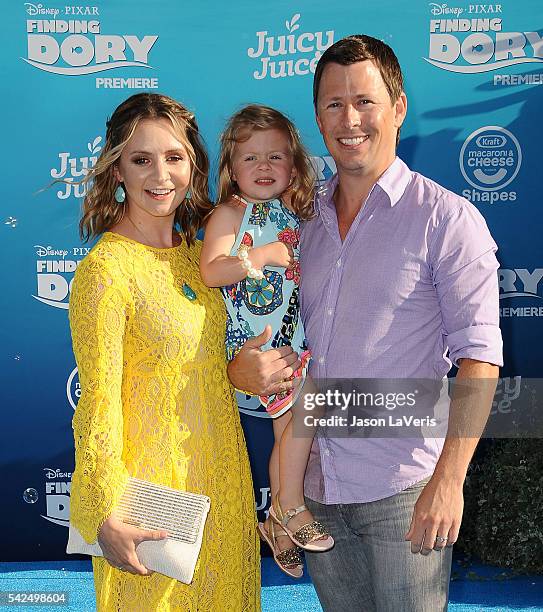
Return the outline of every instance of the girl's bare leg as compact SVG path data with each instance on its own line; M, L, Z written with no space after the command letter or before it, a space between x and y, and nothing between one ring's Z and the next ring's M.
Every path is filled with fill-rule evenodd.
M280 442L285 430L292 418L291 411L289 411L273 420L274 444L270 458L269 465L269 471L271 494L272 501L278 492L280 487L279 459L280 457ZM277 545L280 550L284 550L295 546L287 535L276 537ZM268 522L272 519L268 517L265 522L266 530L268 527Z
M298 507L304 504L304 498L303 489L305 472L316 428L304 425L304 417L311 413L316 417L315 411L309 413L305 408L304 398L307 393L315 393L315 388L314 384L309 377L305 382L304 387L290 411L292 415L285 427L280 439L279 450L279 502L283 511ZM304 511L291 519L288 524L289 530L294 531L314 519L309 511Z

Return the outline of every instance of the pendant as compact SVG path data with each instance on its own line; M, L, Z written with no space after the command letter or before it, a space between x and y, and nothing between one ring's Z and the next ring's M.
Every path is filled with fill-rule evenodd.
M188 300L192 301L196 300L197 296L193 289L186 283L183 283L182 289L183 293Z

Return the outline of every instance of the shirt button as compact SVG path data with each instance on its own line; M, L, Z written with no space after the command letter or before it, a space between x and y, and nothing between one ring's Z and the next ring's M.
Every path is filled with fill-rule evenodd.
M339 267L340 267L342 262L341 259L342 258L339 258L336 263L336 266Z
M323 364L325 360L324 356L320 356L318 359L318 362L321 364Z
M333 312L333 309L332 308L328 308L327 313L330 316L332 316Z

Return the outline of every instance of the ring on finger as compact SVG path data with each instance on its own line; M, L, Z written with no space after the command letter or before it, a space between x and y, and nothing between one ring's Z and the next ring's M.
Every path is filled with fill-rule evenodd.
M448 538L437 535L435 541L436 539L436 543L441 544L443 544L447 542Z

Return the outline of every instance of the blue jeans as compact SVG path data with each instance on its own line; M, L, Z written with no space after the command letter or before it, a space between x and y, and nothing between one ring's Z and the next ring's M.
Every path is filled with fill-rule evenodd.
M452 555L452 546L439 551L433 551L427 556L410 553L410 542L403 540L409 528L415 503L428 478L403 491L385 499L365 503L324 505L306 498L307 505L315 518L325 524L334 538L335 546L329 551L321 553L305 553L309 571L322 606L325 612L437 612L447 609L448 595Z

